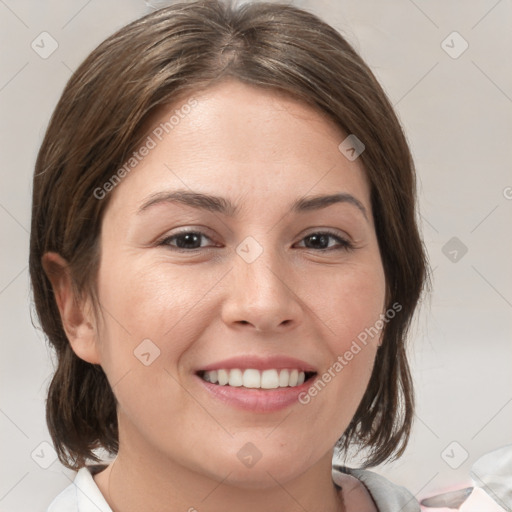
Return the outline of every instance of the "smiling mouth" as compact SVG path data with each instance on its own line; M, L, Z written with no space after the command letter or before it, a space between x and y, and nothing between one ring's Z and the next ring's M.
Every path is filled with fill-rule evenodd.
M196 374L205 381L219 386L238 387L250 389L262 389L267 390L300 386L305 382L315 376L317 372L306 372L296 369L269 369L260 371L256 369L234 369L222 369L207 371L200 371Z

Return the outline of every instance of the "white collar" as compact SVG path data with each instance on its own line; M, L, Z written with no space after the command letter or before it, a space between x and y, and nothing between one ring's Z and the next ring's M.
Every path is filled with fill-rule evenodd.
M47 512L113 512L101 492L93 478L89 467L82 467L77 473L72 484L67 487L63 492L56 497L49 507Z

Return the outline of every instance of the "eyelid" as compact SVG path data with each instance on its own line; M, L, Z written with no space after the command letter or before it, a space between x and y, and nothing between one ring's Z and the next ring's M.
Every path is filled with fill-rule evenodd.
M351 237L345 232L334 228L322 227L312 227L314 228L309 228L304 231L300 236L303 238L310 236L314 234L326 234L345 239L348 241Z

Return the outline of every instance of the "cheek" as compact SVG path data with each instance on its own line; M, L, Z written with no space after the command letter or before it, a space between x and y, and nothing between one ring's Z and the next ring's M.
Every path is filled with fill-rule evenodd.
M152 263L146 264L142 261L123 265L119 260L114 265L106 253L98 275L98 290L103 316L100 331L100 343L102 354L102 365L111 381L116 381L129 371L145 363L147 359L177 361L192 339L198 336L209 320L206 316L197 314L206 301L200 301L206 291L219 279L214 275L203 276L201 286L192 272L178 266L174 268L165 265Z
M379 320L385 308L385 278L383 269L379 261L379 264L369 265L362 265L356 264L349 266L342 271L325 277L322 282L316 284L314 299L319 316L327 328L328 337L331 341L331 347L337 351L347 350L353 340L359 337L368 343L377 343L379 335L375 333L375 325L380 325Z
M179 267L171 273L170 266L142 263L114 264L106 256L98 275L98 291L103 313L103 319L100 330L100 342L102 354L102 365L118 402L119 411L136 423L141 430L148 429L147 435L153 427L159 431L168 430L169 416L176 413L187 414L188 408L193 406L187 398L187 394L177 380L174 369L194 338L198 338L209 320L198 314L200 300L205 290L198 286L191 273Z
M345 406L354 412L369 382L383 326L382 317L385 307L385 277L381 264L363 266L353 266L345 272L336 275L325 281L316 294L317 311L324 324L324 333L330 357L322 371L322 381L331 388L331 392L336 395L335 401Z

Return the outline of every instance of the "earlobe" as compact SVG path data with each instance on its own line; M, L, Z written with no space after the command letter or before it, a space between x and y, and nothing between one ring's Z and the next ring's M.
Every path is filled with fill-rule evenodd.
M78 357L92 364L100 364L99 350L95 326L95 320L89 300L85 301L77 297L74 290L71 275L67 261L56 252L46 252L42 259L42 265L48 278L51 283L64 330L73 350Z

